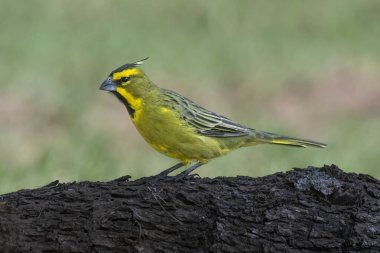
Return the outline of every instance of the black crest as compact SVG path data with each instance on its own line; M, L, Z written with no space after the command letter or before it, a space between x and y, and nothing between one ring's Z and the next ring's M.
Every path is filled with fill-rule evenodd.
M134 68L140 65L142 65L145 60L149 59L149 57L147 57L143 59L135 62L133 63L126 64L121 66L113 71L112 71L110 75L114 74L112 73L120 72L126 69Z

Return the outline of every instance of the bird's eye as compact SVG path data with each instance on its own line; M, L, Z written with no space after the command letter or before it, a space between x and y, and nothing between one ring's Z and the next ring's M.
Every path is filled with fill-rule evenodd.
M119 80L122 80L120 81L124 83L130 80L130 77L123 77Z

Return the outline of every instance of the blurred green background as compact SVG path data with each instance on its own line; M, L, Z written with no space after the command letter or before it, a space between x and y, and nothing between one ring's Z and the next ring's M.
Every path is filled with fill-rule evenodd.
M101 83L115 67L150 56L143 67L148 75L160 86L179 92L207 108L253 128L325 142L329 145L327 149L302 149L265 145L240 150L211 162L197 171L200 175L209 177L242 175L261 176L295 167L318 166L334 163L347 171L366 173L379 178L380 84L380 1L375 1L218 1L126 1L110 0L22 1L0 0L0 193L41 186L57 179L64 182L86 180L105 181L129 174L135 179L157 173L177 162L156 152L147 145L135 130L124 107L111 95L97 90Z

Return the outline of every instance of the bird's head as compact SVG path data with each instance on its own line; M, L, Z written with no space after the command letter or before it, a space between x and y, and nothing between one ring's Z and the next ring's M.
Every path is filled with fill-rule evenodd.
M117 93L119 89L126 89L128 86L139 85L139 83L144 83L145 79L147 78L144 72L139 67L144 61L149 58L144 59L136 62L123 65L111 72L105 81L101 85L99 89L102 90L109 91L113 93Z

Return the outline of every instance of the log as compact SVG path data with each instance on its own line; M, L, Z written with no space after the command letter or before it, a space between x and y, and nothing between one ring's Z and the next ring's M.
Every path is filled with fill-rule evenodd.
M180 181L146 178L130 181L128 176L108 182L86 182L60 183L56 181L38 189L22 190L0 196L0 252L7 252L359 252L380 252L380 182L370 176L344 172L334 165L326 166L320 168L294 169L285 173L278 173L260 178L242 177L194 178Z

